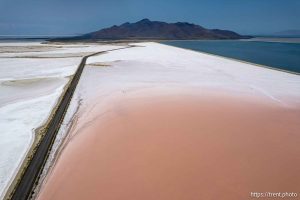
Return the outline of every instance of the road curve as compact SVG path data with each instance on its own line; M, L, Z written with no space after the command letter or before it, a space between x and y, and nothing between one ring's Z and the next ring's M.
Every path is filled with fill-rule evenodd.
M9 195L8 199L17 200L26 200L30 198L32 194L34 187L38 180L41 172L51 149L57 133L64 118L64 116L67 110L79 80L82 73L88 57L107 52L112 51L119 50L127 48L131 48L133 46L127 46L125 47L99 52L83 57L76 72L63 97L59 105L58 105L57 109L46 130L47 130L32 158L30 162L20 180L15 187L14 191Z

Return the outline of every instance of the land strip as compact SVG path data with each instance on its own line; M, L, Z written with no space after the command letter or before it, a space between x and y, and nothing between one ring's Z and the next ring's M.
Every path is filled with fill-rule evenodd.
M84 68L86 61L88 57L103 53L127 48L131 48L132 46L121 47L121 48L104 51L97 52L83 57L76 72L71 81L55 111L46 127L42 131L44 136L33 150L33 151L28 152L32 155L27 155L27 162L28 164L23 167L19 176L17 176L15 181L13 181L13 185L6 195L4 199L26 200L30 197L41 172L46 161L50 150L54 141L56 135L59 129L69 105Z

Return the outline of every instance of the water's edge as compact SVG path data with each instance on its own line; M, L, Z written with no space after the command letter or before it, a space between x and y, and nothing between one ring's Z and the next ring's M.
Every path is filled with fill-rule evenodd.
M216 40L216 41L198 41L174 41L160 42L163 44L169 45L182 48L215 55L219 56L233 59L255 64L262 66L292 73L299 75L300 71L300 43L282 43L276 42L254 41L235 40L225 41Z

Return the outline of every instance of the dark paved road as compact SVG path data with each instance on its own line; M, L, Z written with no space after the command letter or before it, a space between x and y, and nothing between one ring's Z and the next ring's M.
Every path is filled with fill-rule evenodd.
M130 46L124 47L116 49L94 53L94 54L83 57L83 58L75 74L60 103L54 116L50 122L48 128L47 126L47 131L31 160L22 177L20 182L17 184L16 188L11 197L12 200L27 200L32 194L35 184L36 184L44 165L47 159L48 155L64 117L69 105L84 68L87 58L94 55L106 52L118 50L128 48L130 48Z

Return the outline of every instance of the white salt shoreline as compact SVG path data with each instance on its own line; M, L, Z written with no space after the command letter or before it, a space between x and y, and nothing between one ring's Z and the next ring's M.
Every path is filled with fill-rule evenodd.
M265 68L273 70L287 73L296 75L300 75L300 73L292 71L285 70L280 68L271 67L266 65L259 64L248 61L241 60L234 58L227 57L215 54L202 51L199 51L191 49L184 48L161 43L158 44L160 44L177 48L190 51L196 52L213 56L219 57L225 59L227 59L239 62L252 65L259 67Z
M90 64L100 62L107 63L111 63L111 68L106 68L106 71L111 71L110 79L104 77L103 84L107 85L111 88L114 84L117 90L116 82L122 82L118 87L120 87L128 82L137 82L136 86L143 84L146 85L159 87L163 84L172 84L176 86L184 85L202 87L218 87L231 90L235 90L239 92L251 94L256 93L267 97L273 100L287 104L290 100L300 103L300 76L284 72L261 67L247 63L221 57L156 43L140 43L136 44L144 47L131 48L102 55L94 56L88 59L87 63ZM124 76L117 80L120 75ZM123 88L130 87L130 84ZM101 73L105 73L104 69Z

